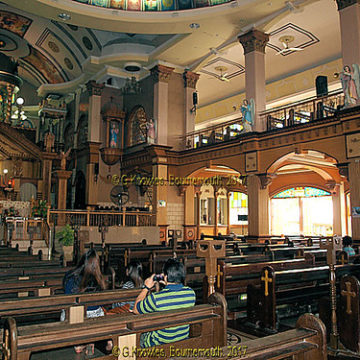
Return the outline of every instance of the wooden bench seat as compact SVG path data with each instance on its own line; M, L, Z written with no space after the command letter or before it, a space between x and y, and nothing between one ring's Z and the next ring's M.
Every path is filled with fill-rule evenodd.
M181 325L190 324L190 337L182 341L160 346L167 352L170 346L175 346L184 348L213 347L226 345L226 300L219 294L214 294L209 300L211 304L199 305L191 308L152 313L144 315L122 314L90 319L79 319L79 323L72 324L66 323L55 323L25 326L17 326L16 322L12 317L7 318L4 326L5 350L10 352L8 360L28 360L33 353L32 359L36 359L36 352L55 349L104 340L112 339L114 346L121 346L125 344L130 347L135 346L140 350L140 333ZM100 359L114 359L113 355L104 356ZM137 359L148 359L148 357L137 356Z
M276 271L270 266L265 266L261 272L260 281L260 288L255 286L249 285L247 291L247 318L250 323L255 324L257 328L261 327L266 330L274 331L278 330L278 322L283 315L287 317L286 313L277 315L278 305L287 304L286 310L290 316L294 316L294 312L306 312L310 305L314 311L320 297L328 294L329 290L329 266L310 267L299 269ZM352 265L336 265L336 276L338 277L347 274L353 274L360 275L360 265L350 264ZM289 303L293 305L291 312L290 310Z
M24 297L31 296L43 296L50 295L63 292L63 272L58 274L50 274L53 276L46 277L44 278L40 275L35 276L31 279L27 276L18 277L17 280L12 280L2 281L0 284L0 298ZM110 288L115 288L115 273L113 269L109 267L110 274L104 276Z
M70 308L76 306L83 305L86 312L88 306L103 306L110 309L113 303L134 301L138 295L140 291L139 289L121 289L117 290L109 290L100 292L63 295L58 295L38 297L0 300L0 318L3 323L4 318L10 316L16 319L19 324L33 324L54 321L59 321L61 311L65 309L65 318L69 319Z
M282 333L252 340L247 340L235 346L228 346L221 349L222 356L215 356L219 360L243 360L241 359L251 360L327 360L326 331L324 324L317 317L312 314L304 314L298 319L295 329L289 330ZM206 360L210 358L198 357L197 360Z

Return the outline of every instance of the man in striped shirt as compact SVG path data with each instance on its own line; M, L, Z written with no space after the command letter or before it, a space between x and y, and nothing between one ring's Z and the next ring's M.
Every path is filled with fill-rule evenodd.
M195 305L195 294L192 289L183 285L185 278L185 269L182 263L178 259L169 258L163 268L164 282L166 285L164 289L158 292L148 294L155 284L154 278L155 274L145 280L143 289L139 295L135 302L134 311L135 314L142 314L191 307ZM189 325L183 325L145 333L141 335L140 343L141 347L149 347L183 340L189 337Z

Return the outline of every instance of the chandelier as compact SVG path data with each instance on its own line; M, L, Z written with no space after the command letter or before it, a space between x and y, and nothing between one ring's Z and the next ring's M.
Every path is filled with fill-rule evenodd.
M141 89L139 83L134 76L130 78L132 79L127 78L124 86L121 90L123 95L134 95L139 94L141 93Z

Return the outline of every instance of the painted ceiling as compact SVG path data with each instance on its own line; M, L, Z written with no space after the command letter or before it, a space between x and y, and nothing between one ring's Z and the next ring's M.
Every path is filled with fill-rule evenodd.
M180 0L173 4L175 11L150 11L150 5L138 4L138 9L142 12L114 10L123 8L129 10L137 0L67 0L47 2L36 0L3 0L0 4L0 39L3 43L0 51L19 60L19 75L36 88L55 89L61 93L68 93L89 80L104 81L109 77L117 79L119 87L126 78L135 75L138 79L149 75L148 69L158 63L172 66L179 72L190 69L201 74L198 84L200 109L244 93L245 86L245 61L242 48L236 38L254 26L270 34L270 40L266 49L266 79L268 86L276 83L276 89L267 92L268 97L280 97L287 92L295 92L314 87L311 79L305 78L293 83L288 79L300 76L311 69L323 68L341 58L341 46L339 17L335 1L323 0L299 0L294 3L282 0L242 0L226 2L214 7L209 0L193 0L191 4L192 10L177 11L182 9ZM303 49L300 51L282 51L284 47L281 40L285 35L292 38L291 47ZM128 63L136 63L141 70L135 74L124 70ZM160 3L154 1L157 10L166 10ZM70 20L62 20L60 15L66 13ZM239 98L230 106L238 108ZM228 81L220 79L225 74ZM200 3L209 5L200 8ZM171 1L161 0L169 5Z

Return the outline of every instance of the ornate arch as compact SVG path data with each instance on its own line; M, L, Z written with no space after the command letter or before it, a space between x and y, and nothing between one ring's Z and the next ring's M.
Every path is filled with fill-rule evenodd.
M147 116L145 110L142 106L138 105L133 108L129 115L127 127L127 146L133 146L147 142L147 125L148 121Z

